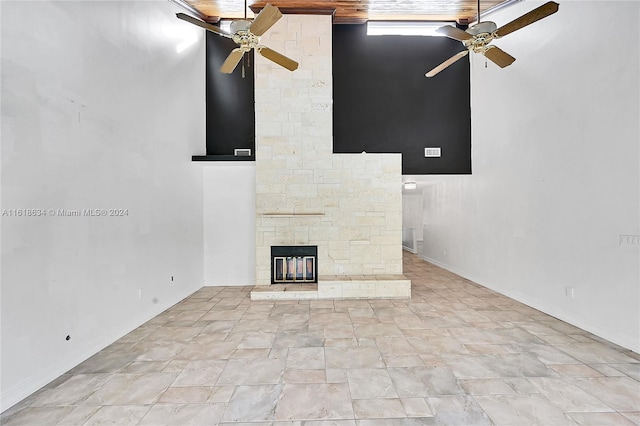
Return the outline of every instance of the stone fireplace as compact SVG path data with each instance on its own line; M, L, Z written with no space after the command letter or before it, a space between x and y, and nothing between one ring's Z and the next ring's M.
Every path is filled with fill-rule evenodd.
M402 182L400 154L332 154L332 17L328 15L285 15L261 38L261 42L299 62L299 68L292 73L257 55L255 61L256 173L256 287L277 285L271 250L272 246L317 246L317 255L315 263L318 297L349 297L410 297L410 282L402 276ZM324 292L322 283L331 283ZM310 288L314 286L298 286L295 288Z

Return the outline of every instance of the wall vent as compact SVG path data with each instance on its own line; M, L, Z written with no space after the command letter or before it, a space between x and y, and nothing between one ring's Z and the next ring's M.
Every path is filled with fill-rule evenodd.
M425 150L425 157L441 157L441 148L439 147L426 147Z
M640 245L640 236L638 235L620 235L620 244L623 245L629 244L630 245Z
M234 156L251 156L251 149L234 149Z

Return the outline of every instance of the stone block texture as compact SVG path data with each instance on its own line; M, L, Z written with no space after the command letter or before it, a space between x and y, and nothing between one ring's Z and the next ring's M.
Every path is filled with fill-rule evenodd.
M332 154L332 17L325 15L286 15L261 37L261 43L299 62L299 69L291 72L257 54L255 62L256 168L256 285L270 285L270 246L275 245L318 245L319 275L365 275L402 273L401 218L401 154Z

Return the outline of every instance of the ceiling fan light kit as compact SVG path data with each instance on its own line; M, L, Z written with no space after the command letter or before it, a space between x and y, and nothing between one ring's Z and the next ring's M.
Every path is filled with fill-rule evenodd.
M282 14L278 8L267 3L260 13L252 21L245 19L233 20L230 25L230 32L227 32L214 25L205 22L183 13L178 13L176 16L181 19L224 37L232 39L239 47L232 50L222 65L220 71L227 74L232 73L245 54L253 49L264 57L289 70L294 71L299 67L297 62L267 47L259 44L259 38L279 20L282 18Z
M480 22L480 10L478 1L478 23L470 27L466 31L452 26L443 26L436 30L438 32L448 37L461 42L467 50L462 51L452 57L425 74L426 77L433 77L443 70L471 52L483 55L501 68L508 66L514 62L515 58L494 45L489 44L494 40L509 34L557 12L559 7L558 3L550 1L535 9L519 17L500 28L492 21Z

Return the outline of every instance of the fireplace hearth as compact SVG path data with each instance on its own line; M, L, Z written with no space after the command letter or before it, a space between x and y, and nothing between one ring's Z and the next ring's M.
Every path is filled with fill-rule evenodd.
M271 246L271 284L298 284L317 283L317 273L318 269L317 260L317 246Z

